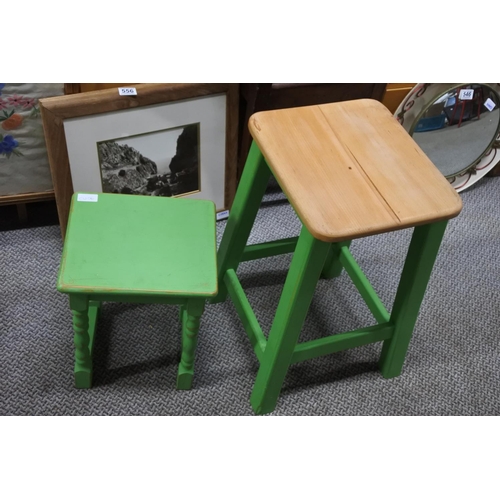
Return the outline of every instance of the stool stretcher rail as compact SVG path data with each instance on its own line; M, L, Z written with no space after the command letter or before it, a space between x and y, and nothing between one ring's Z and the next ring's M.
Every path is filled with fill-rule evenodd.
M262 356L265 350L267 342L257 319L234 270L229 269L224 276L224 281L227 287L230 296L235 306L237 312L242 322L258 360L262 362Z
M340 261L370 310L379 324L347 332L339 333L323 338L298 344L295 348L292 358L291 363L295 363L315 357L334 353L339 351L389 339L393 336L394 327L390 322L390 315L368 280L350 252L348 244L334 243L338 251ZM261 361L267 345L267 341L263 332L234 269L228 269L224 277L224 282L256 355L259 361ZM244 252L242 260L250 260L293 252L296 246L298 238L294 237L275 241L246 246Z
M299 237L290 238L250 245L245 247L241 261L247 261L294 252Z
M357 347L364 345L390 339L394 330L394 326L389 323L384 323L347 332L337 334L327 337L298 344L295 348L292 357L291 364L297 363L309 359L320 356L331 354L340 351Z
M337 334L327 337L298 344L295 348L292 358L291 363L297 363L314 357L331 354L339 351L389 339L393 335L394 326L388 322ZM235 272L231 269L226 272L225 281L229 293L256 355L260 362L264 353L267 342L257 319Z
M352 255L348 247L346 246L342 246L340 254L340 261L346 271L363 298L366 304L378 323L384 323L389 321L390 317L389 313L373 288L371 284Z

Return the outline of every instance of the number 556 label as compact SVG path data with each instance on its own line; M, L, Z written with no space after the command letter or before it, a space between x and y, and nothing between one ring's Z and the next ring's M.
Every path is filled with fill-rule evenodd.
M137 93L136 88L130 87L121 87L123 88L118 88L119 94L120 95L137 95Z

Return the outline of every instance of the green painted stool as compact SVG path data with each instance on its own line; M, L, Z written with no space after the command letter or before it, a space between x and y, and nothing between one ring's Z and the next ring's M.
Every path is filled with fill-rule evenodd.
M260 364L250 401L255 412L260 415L273 411L289 366L300 361L375 342L383 342L380 363L381 374L388 379L400 374L424 294L448 219L458 215L462 206L460 197L388 110L376 100L363 99L355 101L260 112L250 117L249 126L253 141L218 253L219 294L212 302L224 301L228 292L244 325ZM299 344L299 336L319 277L337 277L343 269L347 271L374 316L377 324ZM388 312L349 251L350 240L415 226L392 311ZM293 251L293 256L270 332L266 339L236 274L239 262ZM271 173L275 176L303 225L299 237L248 246L246 244Z
M206 299L217 294L215 207L211 201L115 194L92 194L74 193L72 200L57 286L58 291L68 294L73 317L75 353L75 387L88 389L92 384L92 351L98 313L102 301L141 303L177 304L181 306L182 348L177 380L177 389L190 389L192 384L194 359L200 319Z

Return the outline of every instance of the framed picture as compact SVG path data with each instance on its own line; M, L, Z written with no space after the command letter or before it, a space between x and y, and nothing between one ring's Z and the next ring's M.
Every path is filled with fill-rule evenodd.
M64 83L0 83L0 205L9 204L17 204L20 220L27 217L26 208L21 206L26 203L54 199L54 195L48 158L39 106L39 100L45 97L51 97L62 95L64 90Z
M134 86L136 95L121 95L116 88L50 98L40 100L40 104L48 155L61 229L64 236L68 218L71 196L76 191L95 193L105 192L152 196L169 196L188 197L213 200L218 211L229 210L236 190L237 172L238 84L217 84L138 84Z

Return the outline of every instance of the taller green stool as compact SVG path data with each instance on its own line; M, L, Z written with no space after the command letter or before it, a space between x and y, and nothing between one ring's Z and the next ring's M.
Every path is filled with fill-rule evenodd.
M242 321L260 364L250 401L255 412L260 415L273 411L289 366L300 361L375 342L383 342L380 363L381 374L387 378L398 376L401 372L419 310L448 219L459 214L462 204L458 194L386 108L378 101L363 99L353 101L255 113L250 119L249 128L254 141L251 147L218 253L219 294L214 302L224 301L228 292ZM299 344L299 336L319 277L337 277L344 267L377 321L375 325ZM350 240L410 227L415 227L391 313L388 312L349 251ZM237 276L239 262L293 251L293 256L271 329L266 340ZM246 244L271 173L275 176L303 225L299 237L248 246Z
M102 301L160 304L176 304L181 306L182 340L181 358L178 369L177 389L190 389L193 381L195 351L200 320L206 299L217 295L215 206L212 201L131 195L74 193L72 200L57 286L58 291L68 294L73 318L75 353L74 379L76 388L89 388L92 383L92 353L98 312Z

